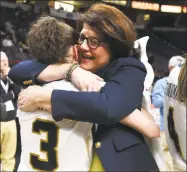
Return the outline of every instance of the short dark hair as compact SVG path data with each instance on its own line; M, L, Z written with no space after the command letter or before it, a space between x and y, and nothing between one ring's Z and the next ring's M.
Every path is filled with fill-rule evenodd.
M110 50L112 54L112 59L123 57L133 56L133 55L138 58L140 57L140 49L135 50L134 47L134 42L136 39L136 30L134 25L130 19L121 11L115 7L101 3L97 3L93 5L88 9L88 10L83 16L83 23L86 23L99 31L105 36L105 40L108 42Z
M53 17L47 16L42 16L32 25L28 33L27 38L27 43L32 56L42 63L46 64L50 64L62 62L66 62L64 57L66 56L70 46L74 45L76 41L76 33L74 29L65 23Z

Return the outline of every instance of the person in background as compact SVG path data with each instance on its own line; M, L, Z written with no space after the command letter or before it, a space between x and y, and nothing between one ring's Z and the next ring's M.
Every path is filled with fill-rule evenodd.
M164 78L157 80L157 81L154 86L151 94L152 98L153 111L156 109L154 108L159 108L160 112L159 117L159 125L161 133L161 143L164 154L164 158L166 163L166 166L168 170L172 170L172 159L170 154L168 151L168 146L166 142L165 134L164 123L164 93L167 85L167 81L168 77L164 77ZM184 60L184 58L180 56L174 56L170 58L168 65L169 71L171 72L175 66L176 66Z
M129 127L119 123L123 118L128 117L130 113L136 109L141 109L143 95L144 83L146 72L144 65L140 62L139 57L140 53L136 52L133 47L136 39L136 32L133 24L123 13L116 8L111 6L98 3L91 6L84 16L83 21L83 28L80 34L77 48L79 56L79 64L57 66L56 70L52 73L48 70L48 78L53 74L58 74L61 79L64 78L77 84L80 89L79 81L86 78L90 81L91 76L95 76L92 72L105 79L106 85L98 92L93 92L98 90L91 83L91 87L83 87L84 92L78 92L59 90L47 91L43 88L33 87L28 88L21 93L19 97L19 107L23 110L31 111L39 106L52 112L53 117L56 121L60 121L65 118L74 120L90 122L99 124L96 131L93 128L94 136L94 150L95 170L102 171L136 171L140 170L144 171L159 170L150 151L146 144L142 135L138 132ZM32 61L29 64L40 69L34 74L38 75L46 66L41 68L38 63ZM32 93L39 95L36 101L33 101ZM30 69L23 68L27 75ZM31 104L33 108L27 109ZM46 81L44 79L40 81ZM26 101L30 99L32 101Z
M159 123L160 129L163 133L164 131L164 117L163 113L164 107L163 101L164 103L164 92L166 88L167 82L167 77L165 77L163 78L158 80L155 84L153 88L151 96L152 98L152 103L155 108L159 108L160 110L160 119ZM184 60L184 58L180 56L172 56L174 57L170 58L168 65L169 71L171 72L174 67L178 65L178 64Z
M136 47L139 45L140 45L141 51L141 55L140 59L143 64L145 65L147 72L147 74L145 78L144 85L143 97L142 106L146 111L150 113L155 120L156 123L156 117L152 110L151 105L151 94L152 86L154 78L154 72L152 67L147 56L146 46L149 39L149 36L145 36L135 41L135 43L134 47ZM161 144L161 140L159 136L159 138L151 138L145 137L145 139L149 147L156 162L158 166L160 171L165 171L167 170L165 161L164 159L164 155Z
M186 114L187 92L187 82L186 77L187 77L186 73L187 65L187 53L185 59L185 60L174 68L171 72L167 80L167 85L165 94L164 98L164 110L165 128L166 138L170 153L171 153L172 158L173 162L172 165L172 169L175 171L186 171L186 116L187 118Z
M1 84L0 86L1 90L0 91L2 103L5 105L6 111L6 117L1 118L1 122L0 120L1 126L1 156L2 170L5 171L13 171L15 166L15 156L17 144L17 132L15 118L16 118L17 102L17 98L19 93L21 89L20 86L17 85L11 81L7 75L10 70L8 58L4 52L1 52L0 63L0 80Z

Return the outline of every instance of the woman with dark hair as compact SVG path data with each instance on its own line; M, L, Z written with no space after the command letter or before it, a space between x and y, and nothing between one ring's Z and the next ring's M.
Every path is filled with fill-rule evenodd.
M98 92L79 92L56 90L53 91L38 87L31 87L25 90L20 94L18 104L22 110L29 111L36 109L39 107L52 112L53 117L57 122L64 118L81 121L85 121L99 124L97 130L93 130L94 134L94 140L95 144L94 151L98 155L94 155L92 171L96 166L96 170L115 171L144 171L159 170L141 134L135 130L127 126L120 124L119 121L126 117L128 119L128 115L136 109L140 109L142 104L144 81L146 73L145 67L139 60L139 54L135 52L133 48L136 37L136 31L131 21L120 11L116 8L108 5L100 4L94 4L85 14L83 20L84 25L79 38L77 47L79 64L75 63L71 64L47 66L39 63L35 61L27 62L21 64L15 67L9 74L11 78L18 82L23 82L23 78L27 80L33 78L32 82L36 82L35 77L43 70L44 70L36 79L44 82L56 79L66 78L84 91L98 91L99 86L95 80L101 79L90 72L93 72L106 80L106 85ZM86 79L94 84L86 86L84 81ZM20 71L25 73L17 79L15 77L20 76ZM93 164L97 161L99 164Z

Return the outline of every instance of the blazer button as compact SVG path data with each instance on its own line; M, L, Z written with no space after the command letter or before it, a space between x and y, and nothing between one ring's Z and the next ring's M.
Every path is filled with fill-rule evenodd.
M96 142L95 145L96 148L101 148L101 142Z

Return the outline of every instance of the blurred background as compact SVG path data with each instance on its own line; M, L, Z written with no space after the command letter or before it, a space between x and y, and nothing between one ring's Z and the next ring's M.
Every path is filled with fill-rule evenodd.
M11 66L21 61L32 58L28 51L28 48L25 42L26 35L31 24L41 15L45 14L59 18L64 20L75 29L79 29L79 25L77 21L80 19L80 14L86 10L92 3L100 2L104 2L117 7L125 13L135 24L137 29L138 37L149 36L150 38L147 47L147 52L150 62L154 69L155 75L155 81L158 79L168 75L168 60L175 55L181 55L187 52L187 0L141 0L143 1L125 0L116 1L112 0L72 1L64 1L61 0L57 1L46 1L24 0L1 0L1 11L0 9L1 17L0 24L1 40L0 49L7 54Z

